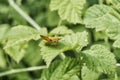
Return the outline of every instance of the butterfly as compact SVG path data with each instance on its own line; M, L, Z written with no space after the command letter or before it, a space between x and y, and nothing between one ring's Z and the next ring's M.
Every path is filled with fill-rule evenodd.
M40 35L41 37L42 38L49 43L51 43L51 45L56 45L60 39L59 37L55 36L56 37L51 37Z

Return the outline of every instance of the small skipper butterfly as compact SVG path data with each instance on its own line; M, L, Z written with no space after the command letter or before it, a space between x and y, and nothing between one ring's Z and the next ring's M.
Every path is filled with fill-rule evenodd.
M42 38L53 45L56 45L60 39L59 37L55 36L56 37L51 37L40 35L41 37Z

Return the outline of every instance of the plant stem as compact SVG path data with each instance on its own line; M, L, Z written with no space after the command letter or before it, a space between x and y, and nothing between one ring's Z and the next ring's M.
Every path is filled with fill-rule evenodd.
M27 16L29 15L25 13L14 1L15 0L8 0L9 3L20 15L25 19L34 27L38 30L40 30L40 26L29 16Z
M47 68L46 66L39 66L37 67L32 67L20 69L14 69L4 72L0 73L0 77L5 76L11 74L13 74L23 72L32 71L39 70Z

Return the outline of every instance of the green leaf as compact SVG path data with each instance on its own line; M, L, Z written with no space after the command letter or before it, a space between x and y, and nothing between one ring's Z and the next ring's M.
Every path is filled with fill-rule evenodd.
M1 43L3 39L4 41L5 36L9 29L9 25L5 24L1 24L3 25L0 25L0 41Z
M86 27L91 28L96 28L97 31L104 30L108 27L111 26L118 25L119 27L118 23L119 24L120 15L118 15L118 13L112 8L108 6L104 5L95 5L91 7L86 11L84 19L84 23L86 24Z
M23 43L23 42L28 41L32 39L37 40L40 38L40 33L36 30L33 28L26 26L19 25L19 26L12 27L10 31L8 33L6 37L8 41L4 48L12 47L12 46Z
M50 45L52 46L46 45L47 44L43 41L38 45L42 48L40 49L42 58L44 59L47 65L48 66L49 66L52 60L58 55L63 52L64 48L64 45L61 43L60 43L57 45L54 46Z
M80 49L80 51L83 47L87 46L88 42L88 33L85 31L81 32L78 32L74 34L65 36L63 39L63 43L66 45L68 45L66 46L74 50L76 49Z
M115 12L114 9L108 6L104 5L95 5L87 9L86 13L85 11L84 22L85 24L89 26L86 27L93 28L95 27L93 26L94 27L90 26L89 25L89 24L94 22L96 20L102 17L105 18L103 16L112 12L112 13ZM101 25L102 25L102 24L101 23Z
M39 42L40 41L32 41L34 40L30 41L26 49L25 48L26 52L23 60L29 65L31 66L35 66L41 63L42 59L41 54L40 56L41 51L40 53L40 47L38 46Z
M65 51L70 50L76 50L76 49L80 50L88 44L88 40L87 37L88 33L84 31L83 32L79 32L74 34L68 35L67 35L60 40L57 45L46 45L46 44L43 40L39 45L41 48L41 54L47 65L48 66L49 66L51 62L56 56Z
M113 47L120 48L120 38L119 38L113 43ZM119 37L120 37L120 36L119 35Z
M51 10L58 10L58 12L60 16L60 17L62 20L66 20L70 22L75 24L78 23L82 23L82 17L83 11L86 1L87 0L62 0L64 1L56 0L51 0L50 6Z
M109 26L106 30L106 32L107 36L111 38L112 39L118 39L120 36L120 26L119 28L120 24L115 24L111 26Z
M99 77L101 73L95 72L89 69L85 66L83 66L82 69L82 76L83 80L90 80L88 79L94 80L98 80Z
M2 49L0 47L0 68L5 68L7 64L6 63L5 57Z
M79 80L79 77L77 75L73 75L69 80Z
M117 12L111 7L104 5L95 5L91 7L86 11L86 13L84 18L84 22L86 26L86 27L91 28L95 28L97 32L98 31L104 31L108 37L112 38L110 39L115 39L119 36L117 35L120 34L120 27L119 29L120 23L120 16L118 12Z
M80 70L79 59L75 59L67 58L63 61L57 61L51 64L49 68L44 70L43 70L40 80L70 80L70 78L74 75L76 75L79 71Z
M60 35L58 34L63 35L72 34L74 32L70 29L69 29L65 26L60 26L56 28L51 31L50 34L57 34Z
M83 51L83 55L82 53L83 57L83 58L85 62L87 67L91 69L99 72L103 72L106 73L111 74L115 72L116 64L115 56L112 54L114 53L112 53L107 49L106 48L106 47L102 45L97 44L95 45L94 45L88 50Z
M63 6L67 1L67 0L62 1L58 0L51 0L50 7L51 10L54 11L52 10L57 10Z
M36 40L38 40L40 38L40 34L46 34L46 29L44 28L40 30L44 30L39 32L33 28L26 26L18 25L20 26L12 27L11 29L8 33L6 37L7 41L6 45L4 47L5 52L13 59L18 63L19 61L20 63L20 61L25 55L25 48L26 48L29 41L33 39Z
M23 42L25 43L18 44L13 46L14 47L9 47L4 49L7 54L14 60L18 63L19 63L21 59L25 56L25 49L27 46L27 42Z
M115 5L120 3L120 1L118 0L105 0L107 4L110 4Z

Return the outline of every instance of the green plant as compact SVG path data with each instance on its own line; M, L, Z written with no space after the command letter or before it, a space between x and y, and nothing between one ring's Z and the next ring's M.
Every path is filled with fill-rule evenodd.
M13 0L9 0L7 1L0 1L4 4L0 6L1 7L0 14L1 12L0 19L0 63L1 71L0 73L1 79L8 78L6 79L28 80L32 79L45 80L104 80L120 80L119 68L120 64L119 65L120 57L120 18L120 0L93 0L93 2L90 0L32 0L16 0L16 4ZM60 39L55 45L51 45L55 42L49 44L43 39L39 35L44 35L50 37L54 37L55 35L59 35ZM6 6L8 1L11 6ZM45 26L47 27L41 27L38 25ZM19 72L27 72L23 74ZM34 28L30 27L31 24ZM35 71L39 69L41 71ZM17 72L19 74L13 74ZM32 18L27 15L29 14ZM26 12L22 11L25 10ZM6 17L7 14L7 19Z

